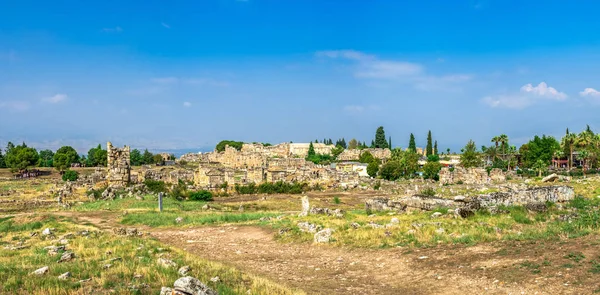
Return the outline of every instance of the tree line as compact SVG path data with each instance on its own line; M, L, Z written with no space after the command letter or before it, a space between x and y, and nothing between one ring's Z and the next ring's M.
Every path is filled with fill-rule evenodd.
M61 147L55 151L49 149L45 149L38 152L35 148L27 146L28 145L24 142L18 146L9 141L3 152L0 148L0 168L9 168L13 172L22 171L36 167L53 167L62 173L73 166L86 167L103 167L107 166L107 150L103 149L101 145L91 148L86 155L80 155L72 146L65 146ZM136 166L162 163L163 157L159 154L154 154L145 149L143 153L137 149L133 149L130 153L131 166ZM169 158L174 161L175 156L171 154Z

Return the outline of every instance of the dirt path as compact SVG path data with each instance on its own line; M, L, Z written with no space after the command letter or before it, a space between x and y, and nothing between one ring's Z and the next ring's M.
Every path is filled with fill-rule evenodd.
M365 249L344 249L324 245L302 244L284 244L275 242L273 233L263 228L251 226L234 226L230 225L186 228L160 228L138 227L166 244L183 249L200 257L233 266L243 271L265 277L285 285L305 291L309 294L508 294L578 294L591 293L598 288L596 284L598 278L588 271L588 264L580 263L581 267L563 268L565 253L580 251L590 258L600 256L597 237L590 237L562 242L522 242L498 243L469 247L444 246L433 249L410 250L396 249L369 250ZM69 213L68 215L82 222L88 222L106 230L122 226L115 222L119 216L102 213Z

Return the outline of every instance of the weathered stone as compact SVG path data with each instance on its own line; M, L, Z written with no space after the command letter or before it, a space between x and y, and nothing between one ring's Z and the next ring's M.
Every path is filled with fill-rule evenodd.
M461 202L465 201L466 197L461 195L457 195L459 196L455 196L454 199L453 197L454 201Z
M173 289L171 288L166 287L162 287L159 294L162 295L171 295L173 291Z
M178 272L181 276L185 276L191 271L191 267L189 266L181 266L183 267L179 268Z
M177 268L177 264L173 261L165 258L160 257L162 258L158 258L157 263L159 265L168 268Z
M435 212L430 216L433 218L437 218L442 216L443 214L440 212Z
M310 208L310 204L309 201L308 196L302 196L301 200L302 204L302 210L300 214L299 215L300 217L307 216L309 212Z
M175 281L174 286L174 291L181 291L191 295L217 295L218 293L207 286L195 278L187 276L179 279Z
M59 276L58 275L58 279L63 280L67 280L70 276L71 278L71 274L70 272L66 272L64 273Z
M181 217L177 217L175 220L176 223L182 223L183 222L183 218Z
M328 243L331 239L333 231L332 229L328 228L327 228L317 232L314 236L314 242L317 243Z
M369 199L365 201L365 208L367 212L393 211L401 212L406 209L406 205L402 203L395 199L390 199L386 197L374 197L376 198Z
M52 233L52 232L50 228L47 228L42 231L42 235L51 235Z
M211 277L210 281L215 283L220 282L220 280L219 276L216 276L212 278Z
M351 227L355 229L358 229L360 226L361 225L355 222L354 222L350 224Z
M544 182L553 182L559 179L559 175L555 174L557 173L553 173L545 177L540 181Z
M57 262L58 263L67 262L73 260L75 258L75 254L72 252L65 252Z
M454 208L459 205L452 200L422 195L415 195L413 196L407 197L399 199L398 201L403 204L408 208L424 210L429 211L440 208Z
M456 210L456 214L463 218L467 218L472 216L476 213L471 209L467 208L459 208L457 209Z
M390 223L393 224L399 224L399 219L395 217L392 218Z
M544 203L548 201L553 203L571 201L575 195L573 188L566 186L547 186L545 187L536 187L523 190L508 192L499 192L483 195L476 196L475 199L482 207L491 207L499 205L511 206L520 205L524 205L528 203Z
M317 225L307 222L299 222L297 225L300 230L300 231L304 232L315 233L321 230L322 228L321 226Z
M60 251L64 251L65 250L65 246L64 245L62 246L50 246L43 248L47 250L48 250L48 255L52 256L57 255Z
M310 209L310 214L315 215L323 215L334 216L338 218L342 218L344 215L344 211L340 209L335 209L335 210L327 208L322 208L314 207Z
M130 149L128 145L123 148L114 148L110 142L107 142L107 168L108 172L106 178L110 185L118 187L123 187L127 186L130 182L131 173L130 172L131 168L130 161Z
M43 275L47 273L48 273L49 269L48 265L43 267L36 270L31 273L33 275Z

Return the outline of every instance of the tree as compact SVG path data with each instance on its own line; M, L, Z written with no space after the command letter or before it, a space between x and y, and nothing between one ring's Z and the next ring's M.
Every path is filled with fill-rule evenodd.
M238 141L227 140L223 140L217 144L215 148L215 150L219 152L223 152L224 151L226 146L229 146L234 148L238 150L238 151L241 150L242 146L243 146L244 142Z
M501 144L501 148L503 156L503 158L506 153L509 140L507 135L503 134L501 134L498 139Z
M439 162L440 161L428 161L423 167L423 175L425 179L429 179L438 180L439 178L439 171L441 170L442 166Z
M446 150L448 155L450 154L450 148L446 148L448 149Z
M44 149L46 150L41 150L39 153L39 157L38 166L43 167L53 167L53 160L54 152L48 149Z
M388 142L388 148L391 149L393 148L392 144L392 140L390 135Z
M98 146L94 148L91 148L88 152L87 161L87 165L92 167L97 166L107 166L107 151L102 149L101 145L99 143Z
M308 153L307 154L307 158L309 158L315 156L316 154L312 141L309 145Z
M392 181L396 180L402 177L402 169L400 161L389 161L381 167L380 176L384 179Z
M359 142L355 139L351 139L348 144L348 149L354 149L358 148L359 144Z
M23 170L36 165L38 161L39 156L36 149L29 147L24 143L22 145L14 146L7 148L7 152L4 158L5 163L7 167L11 169L12 172Z
M362 153L361 153L359 158L359 162L362 163L368 163L372 162L377 159L370 153L371 152L366 151Z
M334 157L332 158L337 158L344 150L344 148L340 145L337 146L331 150L331 155Z
M534 164L532 167L534 169L537 171L538 171L538 177L541 177L543 172L544 172L547 170L548 166L542 159L538 159Z
M376 177L377 174L379 170L379 165L377 161L371 161L367 166L367 173L372 177Z
M463 149L463 153L462 153L460 158L462 166L466 168L474 167L478 167L482 165L482 163L480 155L477 151L477 148L474 141L473 140L469 140L469 141Z
M142 155L140 151L137 149L133 149L130 153L130 162L132 166L138 166L142 165L143 161Z
M68 169L70 170L66 170L64 174L62 176L62 180L65 181L75 181L78 179L78 175L79 175L77 171L72 170Z
M416 144L414 135L411 132L410 136L408 148L409 151L416 153Z
M571 170L573 165L573 157L574 147L577 139L577 135L573 133L568 133L568 129L567 128L567 133L562 139L563 146L568 149L569 157L569 170Z
M61 172L65 171L70 167L72 163L77 163L79 159L79 155L77 153L75 149L70 146L64 146L59 148L54 155L53 160L53 164L55 168Z
M496 152L498 149L498 144L500 141L500 136L496 136L492 138L491 141L492 142L496 143L495 144Z
M154 160L153 158L153 154L146 149L145 148L143 155L142 153L143 164L147 165L152 164L153 164Z
M6 165L4 157L2 153L2 151L0 148L0 168L6 168Z
M432 135L430 129L427 136L426 154L426 156L433 155Z
M540 137L536 135L535 137L519 149L523 166L528 167L532 167L540 160L547 166L549 166L555 153L560 150L560 146L557 140L553 137L544 135Z
M385 127L381 126L377 128L375 136L374 145L377 148L388 148L388 142L387 144L384 128Z
M153 155L152 164L160 164L162 165L164 161L163 162L163 157L159 154L155 154Z

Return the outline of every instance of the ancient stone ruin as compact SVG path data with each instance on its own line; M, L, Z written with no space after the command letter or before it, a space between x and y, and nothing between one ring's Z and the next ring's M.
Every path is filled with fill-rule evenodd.
M506 176L501 169L495 168L491 170L489 174L485 169L481 168L470 168L456 167L452 169L445 167L440 170L439 175L439 182L442 184L454 184L458 183L471 184L484 184L502 182L506 182Z
M117 148L113 147L111 142L107 142L107 167L108 173L106 178L110 186L125 186L129 184L130 180L131 169L130 158L130 146L125 146L122 148Z

